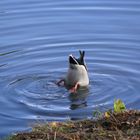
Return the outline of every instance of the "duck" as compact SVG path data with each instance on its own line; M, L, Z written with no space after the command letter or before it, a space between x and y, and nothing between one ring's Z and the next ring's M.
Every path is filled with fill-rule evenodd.
M79 50L80 57L78 58L77 58L71 54L69 56L69 67L67 72L65 78L61 79L57 84L59 86L60 86L62 82L63 82L66 87L68 88L71 93L76 93L77 90L81 87L87 87L89 84L89 79L87 66L84 57L85 59L85 51L83 51Z

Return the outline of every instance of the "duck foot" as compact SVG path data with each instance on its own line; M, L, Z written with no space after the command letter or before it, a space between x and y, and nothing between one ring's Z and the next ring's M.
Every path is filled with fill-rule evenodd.
M76 83L75 86L70 89L69 88L70 93L76 93L80 85L78 84L80 83Z
M61 81L56 82L56 85L60 86L64 86L64 79L59 80Z

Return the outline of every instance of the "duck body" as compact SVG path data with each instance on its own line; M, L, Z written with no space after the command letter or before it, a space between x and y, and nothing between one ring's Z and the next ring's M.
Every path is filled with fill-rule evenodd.
M87 87L89 83L89 79L87 69L87 67L84 59L85 53L84 51L79 51L80 53L80 57L77 59L72 55L69 56L69 67L68 71L64 80L65 85L68 87L73 87L69 90L71 90L71 92L75 92L79 87Z
M74 55L69 55L69 67L66 75L64 79L61 80L56 84L60 85L61 82L64 82L64 85L71 91L69 92L75 93L79 87L87 87L89 83L89 79L88 75L87 68L84 58L85 54L85 51L79 51L80 55L80 57L78 59L73 56Z
M68 86L73 86L77 84L78 83L80 87L84 87L88 86L89 82L88 74L84 66L82 65L78 65L70 64L69 68L64 81L65 81L65 85Z

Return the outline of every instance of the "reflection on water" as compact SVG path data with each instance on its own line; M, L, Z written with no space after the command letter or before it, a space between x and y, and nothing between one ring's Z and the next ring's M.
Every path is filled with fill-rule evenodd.
M38 1L32 0L28 1L8 0L0 1L0 105L0 137L2 137L17 131L25 131L30 129L32 123L40 121L64 121L70 119L74 120L92 117L92 111L99 107L99 109L112 107L114 99L121 98L125 103L127 108L140 109L140 93L139 95L140 87L139 85L140 81L140 29L140 2L137 0L119 0L115 1L107 0L108 1L100 0L84 0L74 1L76 0L67 1L63 0L59 1L54 1L44 0ZM85 50L86 54L86 61L88 68L90 83L88 90L80 90L75 94L70 94L66 88L57 86L55 82L65 76L68 66L68 58L69 54L77 55L78 50Z
M69 95L69 99L71 102L70 109L75 110L75 109L87 107L87 100L86 102L89 91L88 89L79 89L76 93L72 93Z

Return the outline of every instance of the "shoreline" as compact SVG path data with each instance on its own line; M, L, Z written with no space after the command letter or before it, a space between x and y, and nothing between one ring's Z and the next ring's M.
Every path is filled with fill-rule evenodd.
M100 117L95 120L94 119L82 120L78 121L58 122L52 122L44 124L37 124L37 125L33 127L31 132L21 133L12 136L7 140L91 140L124 140L122 139L129 140L140 140L140 110L127 110L121 113L112 113L109 117L105 116Z

